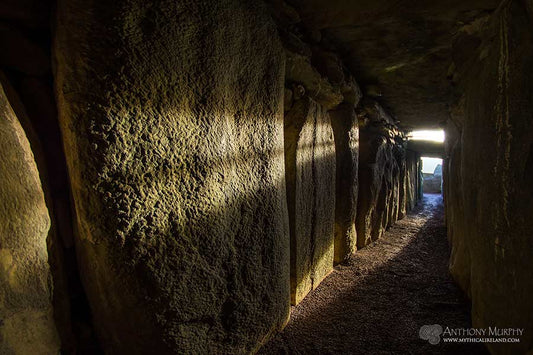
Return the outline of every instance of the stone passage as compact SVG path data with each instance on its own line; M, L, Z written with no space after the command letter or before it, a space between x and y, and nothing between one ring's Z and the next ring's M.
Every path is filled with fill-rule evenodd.
M387 227L391 226L405 208L400 206L400 202L407 204L407 200L399 198L410 192L405 190L413 184L407 184L405 179L400 179L400 172L406 170L402 167L406 164L403 132L399 131L393 120L380 105L371 101L366 101L359 114L360 126L359 184L367 187L359 192L358 203L357 220L356 224L358 233L357 242L358 248L362 248L381 237ZM417 161L406 161L411 164Z
M447 306L429 304L404 286L451 296L443 256L431 248L444 248L442 228L435 225L436 245L424 236L390 237L390 247L378 241L416 206L422 195L420 156L443 158L443 187L452 276L471 301L473 326L525 328L520 344L487 344L493 354L533 352L533 236L533 101L533 0L362 1L285 0L5 0L0 3L0 146L0 353L120 354L175 353L249 354L255 352L286 325L292 305L313 300L336 322L316 322L326 334L347 339L330 349L348 353L350 344L367 352L419 352L412 343L385 348L391 334L373 334L357 325L350 334L336 325L345 310L362 324L383 323L392 316L408 326L395 332L401 334L427 315L425 310ZM319 285L338 264L350 271L342 281L352 289L322 298ZM446 143L409 140L411 130L446 129ZM426 277L431 262L437 263L442 289L410 275ZM372 277L358 275L357 260L370 264ZM420 223L426 218L421 215L404 223ZM464 302L448 307L463 310Z
M260 350L259 354L358 354L381 353L464 354L486 354L483 344L444 344L432 345L419 338L420 327L429 324L439 324L453 328L470 326L468 299L454 283L448 271L449 250L444 223L442 197L438 195L426 195L421 206L397 223L378 240L357 251L345 264L337 266L315 291L291 311L291 319L286 328Z
M317 287L324 276L332 269L334 264L345 261L357 248L366 245L361 240L370 230L359 235L358 220L381 220L381 229L388 227L416 203L418 192L407 190L416 187L404 178L407 165L412 163L417 170L416 160L406 161L405 135L384 107L368 99L361 105L362 92L356 81L339 56L331 48L318 46L312 36L302 35L294 25L299 22L298 13L285 3L276 1L271 4L286 57L284 101L285 123L285 167L291 236L291 302L296 305L313 289ZM364 189L359 191L360 178L371 165L377 174L369 179L380 185L375 198L367 195L369 181L363 180ZM360 128L365 139L384 142L382 152L366 153L364 145L360 145ZM359 161L360 152L364 152L366 161L361 167ZM369 154L379 155L379 161L373 162ZM380 205L374 209L378 196L382 196ZM376 231L374 239L378 239L382 232ZM408 195L413 199L408 206Z

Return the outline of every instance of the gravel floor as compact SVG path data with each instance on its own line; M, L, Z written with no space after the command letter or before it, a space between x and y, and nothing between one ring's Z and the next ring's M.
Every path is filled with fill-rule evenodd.
M344 265L340 265L311 293L297 306L292 308L290 321L286 328L260 350L260 354L485 354L486 350L482 344L454 344L441 342L435 346L419 338L420 327L427 324L439 324L445 328L470 328L469 304L453 281L448 271L449 250L444 222L442 199L440 195L425 195L421 204L404 219L398 222L379 240L359 251Z

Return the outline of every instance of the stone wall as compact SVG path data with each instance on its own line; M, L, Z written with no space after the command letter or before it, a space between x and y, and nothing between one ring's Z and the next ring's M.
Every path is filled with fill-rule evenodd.
M316 288L323 279L333 269L334 249L335 194L335 148L329 114L325 109L307 96L295 102L285 117L285 167L291 238L291 303L297 304L312 290Z
M357 247L361 248L381 237L385 230L395 222L402 213L401 201L407 203L408 199L402 197L413 192L404 190L413 185L406 182L400 178L400 172L404 170L405 158L404 137L400 130L396 127L393 120L378 103L370 100L366 100L359 114L360 127L359 176L359 186L358 205L356 222L357 236Z
M71 213L70 188L57 115L53 84L54 80L51 59L51 39L53 8L52 0L7 0L0 4L0 81L4 87L5 93L27 136L37 165L51 224L47 239L48 255L53 286L53 295L54 315L61 341L61 351L68 353L73 352L75 348L90 351L96 343L91 328L91 316L79 278L73 240L73 218Z
M4 89L0 85L0 149L2 156L0 165L0 354L24 354L37 353L46 354L59 353L60 343L53 316L51 275L48 260L47 240L50 227L50 219L35 159L26 135L5 94Z
M288 204L291 223L291 256L292 304L298 304L309 291L317 287L324 275L333 268L333 264L347 260L357 249L380 237L387 228L413 208L420 195L418 191L410 190L419 188L418 179L419 165L418 160L411 162L406 159L405 137L392 116L378 104L367 99L361 108L362 92L349 70L345 66L333 46L318 33L309 29L301 20L297 11L282 1L269 1L279 30L286 58L284 106L285 116L285 148ZM334 134L334 146L327 147L327 155L318 156L315 152L316 142L315 133L325 129L314 125L316 109L327 111ZM334 213L334 243L329 232L332 213ZM323 172L314 172L320 161L326 161ZM413 178L409 181L407 169L414 169ZM333 171L335 170L334 181L330 181ZM334 250L333 259L330 254L332 245ZM323 202L315 203L320 195Z
M446 129L446 134L447 138L446 142L447 156L443 161L443 191L445 203L445 214L448 239L450 243L451 249L449 268L455 280L471 299L470 288L470 250L467 246L466 226L467 222L464 217L463 194L461 163L461 143L459 127L452 123L464 119L464 112L453 114L454 121L450 120Z
M416 205L418 201L422 196L420 186L420 180L421 164L420 155L418 152L407 150L406 153L406 177L405 175L406 183L406 205L407 210L412 210Z
M282 1L270 1L285 51L286 60L284 109L285 113L285 149L288 205L291 224L291 303L298 304L309 291L317 287L322 280L333 268L334 264L346 260L356 249L357 234L355 228L358 182L358 124L355 109L362 95L360 88L335 51L321 43L321 38L310 34L303 25L296 10Z
M533 109L530 101L533 96L533 21L524 1L506 1L494 14L463 30L456 40L454 80L459 87L457 104L452 113L447 130L447 158L445 162L445 193L448 233L452 248L450 269L456 280L471 297L473 327L526 328L519 344L488 344L490 351L495 354L524 353L533 350L533 303L531 299L533 288L531 249L533 251L533 187L531 183L533 174Z
M404 137L391 116L376 103L359 104L363 94L332 43L303 24L296 10L283 1L214 0L206 2L164 0L156 5L137 0L102 1L59 0L56 8L50 1L8 1L0 6L0 77L5 93L1 100L8 119L2 134L8 155L14 153L0 168L4 183L0 227L17 229L18 235L1 229L0 280L4 280L1 331L3 352L28 353L232 353L252 353L287 322L290 303L299 303L334 267L379 235L417 203L419 156L411 157L404 147ZM18 217L29 198L36 208ZM15 167L28 174L27 180L14 178ZM361 228L358 221L369 219L374 229ZM22 182L30 195L20 196Z
M330 112L335 140L336 166L336 178L335 185L336 189L335 204L335 248L334 259L335 263L339 263L345 260L357 250L357 235L355 224L357 209L357 200L359 184L358 179L359 149L359 131L357 115L356 116L354 104L350 103L344 103Z
M284 176L283 125L283 81L284 58L275 27L260 1L164 1L153 7L142 0L90 1L58 1L57 35L55 40L56 82L59 113L77 218L76 246L83 280L93 312L99 339L108 353L248 353L286 322L289 312L289 235Z

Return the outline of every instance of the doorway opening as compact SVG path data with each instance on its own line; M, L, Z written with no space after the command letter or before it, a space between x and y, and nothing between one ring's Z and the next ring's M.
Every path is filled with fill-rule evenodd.
M422 171L423 179L422 183L423 187L423 194L442 194L442 158L422 157Z

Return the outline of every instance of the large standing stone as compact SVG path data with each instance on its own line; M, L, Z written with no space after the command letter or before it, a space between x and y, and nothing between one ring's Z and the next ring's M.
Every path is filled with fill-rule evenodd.
M463 192L461 166L461 145L459 133L455 124L449 121L446 131L446 145L447 157L443 160L445 178L443 182L446 207L447 234L451 247L451 252L449 265L450 271L456 281L469 297L471 297L470 286L471 270L470 255L470 251L467 244L469 238L465 235L466 229L464 215L464 209L462 197ZM455 121L461 118L456 116Z
M133 354L206 353L249 353L286 322L289 310L289 236L283 165L283 54L274 25L260 1L161 1L154 3L138 0L103 1L61 0L58 4L57 28L55 43L57 97L77 219L76 245L82 275L100 340L107 353Z
M323 279L333 268L334 246L335 190L335 148L332 129L330 123L330 117L325 109L307 96L295 103L292 109L285 116L285 160L291 239L291 300L293 304L298 304L311 290L316 288Z
M407 176L407 162L406 155L407 149L402 149L399 153L400 156L398 160L399 174L399 196L398 219L401 219L405 217L407 213L407 209L408 189L409 188Z
M531 275L533 268L533 217L533 107L530 102L533 95L533 20L524 3L519 1L504 2L480 34L481 42L478 48L470 48L469 63L456 63L463 73L460 84L465 98L464 115L461 120L452 117L458 131L448 130L455 139L453 147L448 147L449 153L446 184L447 211L454 209L459 211L447 217L452 245L451 271L466 292L470 291L472 302L472 321L474 327L523 328L524 332L517 343L487 343L492 354L529 353L533 350L533 279Z
M0 150L2 154L0 161L0 354L56 354L60 348L59 340L54 322L51 301L51 276L48 262L47 239L50 226L50 220L38 171L28 139L7 99L4 90L0 86Z
M394 127L392 119L377 103L370 102L365 104L364 115L369 120L360 131L359 168L358 172L359 184L359 191L356 221L357 239L357 248L361 248L381 237L387 227L391 225L397 220L400 200L400 168L399 164L403 159L403 147L396 142L399 132Z
M353 104L349 104L345 103L340 105L337 109L330 111L330 115L335 139L336 168L335 223L335 246L334 261L339 264L357 250L357 235L355 227L355 223L357 208L358 180L359 140L359 132L358 123Z
M419 174L421 168L420 159L420 153L407 149L406 152L406 191L406 207L407 211L414 209L417 203L420 198L419 191L419 187L420 183Z
M398 219L400 208L400 168L403 158L404 147L397 142L393 141L391 143L391 155L392 159L390 161L390 180L391 190L390 197L389 201L387 205L389 207L387 221L385 228L392 226Z

